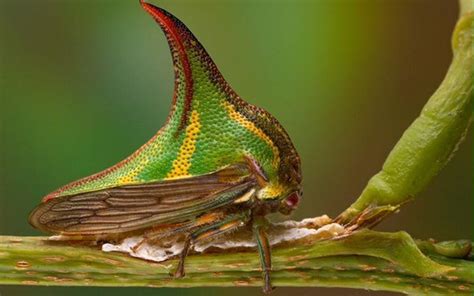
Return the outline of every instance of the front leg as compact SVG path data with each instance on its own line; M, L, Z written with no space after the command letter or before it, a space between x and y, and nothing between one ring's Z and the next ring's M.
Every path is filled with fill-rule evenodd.
M253 229L254 236L257 242L257 246L260 258L262 272L264 284L263 291L265 293L270 293L273 289L271 283L271 279L270 275L272 267L271 258L271 248L266 231L266 227L268 223L264 217L258 216L254 218Z

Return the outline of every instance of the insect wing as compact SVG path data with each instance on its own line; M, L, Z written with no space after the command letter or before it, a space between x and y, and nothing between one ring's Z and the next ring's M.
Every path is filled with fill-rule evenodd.
M34 227L43 231L68 235L102 235L127 233L150 227L154 225L175 223L198 216L211 210L223 207L230 204L256 187L256 181L253 175L243 166L237 165L228 167L214 173L200 176L110 188L97 191L57 197L41 204L31 213L29 221Z

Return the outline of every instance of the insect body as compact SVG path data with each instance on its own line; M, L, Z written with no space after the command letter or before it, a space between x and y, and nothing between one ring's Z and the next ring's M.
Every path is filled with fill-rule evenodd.
M184 261L190 247L197 241L212 238L241 227L252 227L261 257L265 293L271 290L270 275L271 263L270 248L265 231L264 216L275 211L288 214L297 207L301 194L301 176L300 159L287 133L274 117L264 110L246 102L231 89L203 47L182 22L168 12L145 2L141 2L144 9L153 17L163 30L170 46L175 72L175 87L172 107L166 123L149 141L130 156L109 169L66 185L44 197L42 202L31 214L29 220L34 227L47 232L56 233L72 239L104 240L119 239L135 234L143 234L147 237L156 238L165 235L184 235L185 243L175 275L179 277L184 276Z

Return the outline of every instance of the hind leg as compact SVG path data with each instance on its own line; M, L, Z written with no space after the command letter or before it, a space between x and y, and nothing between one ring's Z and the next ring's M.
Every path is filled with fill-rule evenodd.
M213 212L211 213L205 214L199 217L194 220L178 224L172 225L159 225L155 227L150 229L144 233L142 240L132 247L133 252L137 252L145 243L152 242L164 238L185 233L193 232L194 230L204 226L204 225L216 223L216 221L220 220L224 217L222 212Z
M184 268L185 260L189 252L189 250L193 244L199 241L208 240L215 238L225 233L227 233L245 225L249 220L249 214L236 214L224 219L208 225L203 226L197 229L193 232L189 234L186 238L183 249L181 252L178 265L174 275L177 278L183 277L185 274Z

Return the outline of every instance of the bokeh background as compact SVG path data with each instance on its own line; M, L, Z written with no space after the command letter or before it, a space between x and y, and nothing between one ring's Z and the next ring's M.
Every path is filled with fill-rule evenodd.
M305 188L304 202L294 218L327 214L334 217L356 198L370 177L379 170L386 156L443 78L451 58L450 35L458 14L457 0L399 0L229 1L163 0L154 2L181 18L202 42L234 89L247 100L268 110L276 116L287 129L302 157ZM139 6L137 0L71 0L65 1L37 0L1 1L0 14L1 101L0 184L0 235L41 235L27 224L27 215L43 195L68 182L101 170L121 160L150 138L163 123L168 112L173 88L173 75L170 55L163 35L158 27ZM472 137L471 131L456 156L420 196L377 228L385 230L405 230L418 238L434 237L440 239L473 238ZM148 295L261 295L258 288L238 289L179 289L0 287L1 296L22 295ZM278 288L273 295L313 295L393 295L389 293L342 289L307 288L301 289Z

